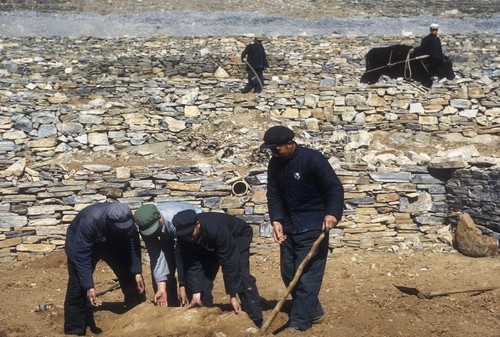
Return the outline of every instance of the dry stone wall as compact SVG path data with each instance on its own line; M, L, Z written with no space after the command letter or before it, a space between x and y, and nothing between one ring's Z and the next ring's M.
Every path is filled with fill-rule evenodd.
M254 226L256 235L268 237L271 230L267 213L265 193L267 155L257 150L264 132L270 125L281 124L294 128L299 143L318 149L327 156L344 184L346 192L346 211L340 227L330 232L330 247L338 249L429 249L444 251L450 250L450 206L474 208L477 221L494 232L498 227L482 220L499 219L492 206L498 198L498 184L491 184L487 193L470 192L470 205L458 204L460 179L466 175L472 191L489 179L475 180L478 174L493 178L498 176L499 161L494 148L498 149L500 127L499 86L500 62L497 34L480 36L454 35L443 37L446 52L454 59L457 79L436 84L428 93L402 79L384 79L377 85L369 86L358 83L364 68L363 57L371 47L401 43L417 43L420 39L371 36L352 37L332 36L269 37L265 43L270 62L265 91L261 94L240 94L239 90L245 83L244 67L238 56L250 38L174 38L170 37L102 39L81 37L27 38L0 38L0 261L31 258L63 247L66 227L78 211L92 203L113 200L125 202L135 209L142 203L169 200L185 200L201 206L206 210L221 210L240 216ZM249 186L248 194L234 195L231 185L242 178Z
M450 212L462 210L467 212L473 218L480 229L485 233L487 233L500 240L500 179L499 170L487 171L478 169L472 170L459 170L454 173L451 179L447 182L448 205ZM456 224L458 220L458 216L450 216L451 223Z

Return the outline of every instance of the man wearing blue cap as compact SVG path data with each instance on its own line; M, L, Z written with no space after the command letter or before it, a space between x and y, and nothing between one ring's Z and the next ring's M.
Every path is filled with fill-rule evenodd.
M268 166L268 177L267 192L268 208L273 227L273 238L280 246L280 262L282 278L287 288L293 279L298 267L310 251L314 243L322 233L336 227L342 216L344 203L344 191L341 183L328 161L320 152L300 146L293 140L294 132L285 126L273 126L264 133L264 143L260 146L271 150L272 156ZM301 275L292 293L292 306L289 316L288 329L305 331L314 323L319 323L323 318L324 312L318 298L324 273L328 251L328 235L326 235Z
M95 334L100 331L94 324L92 306L100 306L103 302L97 297L93 279L93 272L98 261L102 259L109 265L117 277L125 299L125 305L127 309L145 300L144 282L142 277L141 252L138 232L134 224L130 208L126 204L106 202L88 206L78 213L67 229L65 248L68 259L68 283L64 306L64 332L68 335L85 335L88 325Z
M192 210L186 210L176 214L172 222L176 229L176 234L182 240L178 240L178 246L182 259L187 283L190 289L202 296L194 296L189 306L213 306L212 296L213 282L220 266L222 270L226 293L230 296L230 302L235 313L239 313L243 309L257 326L261 327L263 322L260 298L255 279L250 272L249 258L250 254L249 250L253 235L253 230L246 222L234 216L223 213L211 212L197 214ZM241 302L241 306L236 295L238 295Z
M176 253L176 230L172 223L172 219L178 212L189 209L193 210L197 213L201 213L203 209L185 202L181 202L169 201L156 204L145 204L139 207L134 214L134 220L139 229L142 238L145 244L150 258L151 272L153 280L153 288L155 292L154 301L159 307L175 307L180 305L185 306L189 305L188 294L185 287L185 279L180 254ZM179 283L179 294L177 291L177 282L175 274L177 268Z

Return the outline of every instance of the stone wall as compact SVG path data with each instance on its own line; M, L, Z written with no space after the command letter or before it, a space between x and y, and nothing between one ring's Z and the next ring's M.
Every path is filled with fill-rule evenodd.
M65 228L79 210L91 203L112 200L126 202L135 210L141 203L168 200L187 200L210 210L221 210L241 216L254 225L256 235L269 236L270 230L265 202L266 154L258 151L263 132L271 125L284 124L296 130L298 142L322 151L330 160L346 188L346 211L340 227L331 232L330 246L339 249L419 249L448 250L451 237L448 225L448 202L456 206L452 173L488 171L485 175L498 175L498 157L490 157L499 144L499 69L498 36L485 34L480 36L454 35L444 37L445 49L455 62L456 80L435 84L429 94L402 80L385 79L373 87L358 83L364 68L363 57L371 47L401 43L415 43L418 39L406 37L401 40L374 36L354 37L326 36L269 38L265 43L271 67L265 91L260 95L238 93L244 82L244 66L238 58L249 38L172 38L168 37L104 39L88 38L7 38L0 41L0 260L27 259L63 247ZM235 197L230 185L241 177L249 184L249 193ZM479 200L498 197L498 187L489 193L472 193Z
M448 198L447 202L451 212L462 210L467 212L475 221L476 225L485 233L490 234L500 240L500 178L498 170L489 171L484 169L464 170L462 169L455 172L447 184ZM457 224L457 217L450 216L451 222Z

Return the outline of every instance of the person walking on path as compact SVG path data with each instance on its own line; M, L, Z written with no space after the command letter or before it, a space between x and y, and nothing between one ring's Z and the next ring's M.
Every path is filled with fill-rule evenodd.
M179 247L186 275L186 281L190 289L196 293L200 293L201 297L193 297L189 307L200 306L213 306L212 296L213 282L220 266L222 270L226 293L230 295L230 303L235 313L239 313L243 309L257 326L261 327L263 322L260 296L256 284L255 278L250 274L249 251L253 235L253 229L246 222L234 216L223 213L211 212L196 214L192 209L177 213L172 220L179 238ZM238 295L241 302L240 304L236 295Z
M93 272L98 261L102 259L109 265L117 277L125 300L125 307L128 309L145 300L145 290L142 275L141 255L139 237L138 232L132 218L132 213L129 207L123 203L107 202L88 206L78 213L67 229L65 249L67 255L68 273L69 277L64 305L64 332L68 335L85 335L87 326L91 328L92 332L97 333L101 331L95 326L92 307L99 306L103 303L97 296L93 280Z
M283 126L273 126L265 132L261 149L270 149L273 155L268 165L267 199L270 218L273 226L273 238L280 246L280 263L282 279L287 287L293 279L298 267L322 232L326 232L336 227L342 216L344 204L344 191L341 183L328 161L320 152L300 146L293 140L295 132ZM292 292L292 303L287 329L296 330L306 330L323 319L324 312L318 297L320 291L328 253L328 235L326 235L304 270Z
M255 93L259 93L263 90L262 86L264 83L264 78L263 71L269 67L264 47L262 43L263 41L263 35L256 35L254 38L254 42L247 45L241 55L241 61L246 63L247 77L248 81L245 87L240 91L243 93L249 93L253 88Z
M176 254L176 245L177 241L175 228L172 223L172 219L178 212L189 209L193 210L197 213L201 213L203 209L185 202L161 202L156 205L152 204L145 204L139 207L134 214L134 220L139 229L142 238L146 246L150 259L151 272L153 281L153 288L155 292L154 301L160 307L177 307L180 305L185 306L189 305L188 294L186 291L184 273L179 254ZM179 292L177 292L177 280L175 276L176 269L177 269L179 285Z

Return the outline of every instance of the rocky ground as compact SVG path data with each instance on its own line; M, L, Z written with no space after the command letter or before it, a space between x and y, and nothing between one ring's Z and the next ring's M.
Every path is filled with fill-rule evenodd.
M495 285L499 285L500 261L498 257L474 259L462 256L457 253L440 254L423 252L389 253L353 251L332 254L328 263L320 298L325 308L326 320L315 326L303 336L365 336L369 337L416 336L439 336L444 337L467 336L495 337L499 335L500 317L500 290L456 294L430 299L423 299L400 292L395 285L417 288L422 291L432 291L466 289ZM315 18L327 15L342 17L379 15L400 16L432 15L439 17L475 17L484 18L498 15L498 2L488 0L470 1L410 1L398 2L361 0L357 1L302 0L291 3L277 0L248 2L239 0L225 1L118 0L92 1L4 0L0 5L0 11L27 10L48 13L67 13L92 12L100 14L179 10L200 11L247 11L304 18ZM0 337L49 336L62 336L63 305L66 282L66 260L63 252L59 251L49 256L28 262L1 265L0 276L3 288L0 304ZM96 313L97 325L105 331L100 336L190 336L223 337L260 336L265 334L255 329L245 315L236 315L231 312L219 277L215 291L215 309L199 308L188 311L178 308L160 309L147 302L126 313L121 313L118 303L121 299L120 291L109 292L102 297L107 304ZM269 318L272 310L285 290L279 276L278 247L264 245L254 250L251 258L252 268L263 299L265 320ZM269 330L269 334L285 337L293 335L283 330L287 318L288 301ZM98 289L103 289L113 282L113 275L105 264L99 264L95 276ZM146 262L144 266L146 281L150 284L149 267ZM152 292L148 286L148 300L152 300Z
M0 6L0 10L10 11L15 10L29 10L47 13L55 12L68 14L69 13L90 12L102 14L119 13L133 13L180 10L187 11L233 11L256 12L269 15L276 15L306 18L316 18L324 16L342 17L353 16L378 16L401 17L424 15L430 15L442 17L490 17L498 13L498 2L488 0L465 1L455 0L424 0L389 1L383 0L376 1L366 0L303 0L293 1L273 0L255 1L233 0L226 1L212 0L192 0L186 1L164 0L106 0L102 1L84 0L4 0Z
M482 0L476 1L400 1L334 0L305 0L289 2L278 0L256 1L205 1L111 0L98 2L89 0L67 1L4 0L0 5L0 36L94 36L98 37L145 36L165 35L170 36L233 36L262 33L272 36L321 35L374 35L427 34L429 23L438 22L441 26L441 33L448 34L465 32L470 33L499 32L498 5L493 1Z

